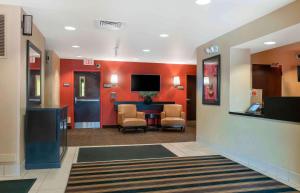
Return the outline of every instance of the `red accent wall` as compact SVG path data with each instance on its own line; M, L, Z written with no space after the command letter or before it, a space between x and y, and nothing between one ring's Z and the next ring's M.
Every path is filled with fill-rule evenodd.
M87 66L83 65L83 61L81 60L61 59L60 74L60 99L61 105L69 105L69 116L71 117L72 125L73 127L74 113L74 106L73 102L74 90L74 72L79 71L99 71L101 78L100 96L101 114L101 125L116 125L116 112L114 112L113 105L114 101L110 97L111 92L117 92L117 101L143 101L143 99L139 96L137 92L131 92L131 74L159 74L161 77L161 90L157 96L152 99L155 101L174 101L179 104L183 105L185 112L186 110L186 93L187 75L196 75L196 66L194 65L161 64L157 63L124 62L108 61L95 61L95 64L101 64L100 70L93 66ZM118 74L119 79L119 83L117 87L109 88L103 88L103 83L110 83L110 78L111 74ZM184 87L184 90L179 90L173 87L173 76L180 76L181 83ZM64 83L70 83L70 87L64 87Z

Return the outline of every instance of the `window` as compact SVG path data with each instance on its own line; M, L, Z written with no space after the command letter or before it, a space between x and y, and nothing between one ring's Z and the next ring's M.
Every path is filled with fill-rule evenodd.
M79 96L81 97L85 97L85 85L86 81L85 80L85 76L80 76L79 79Z

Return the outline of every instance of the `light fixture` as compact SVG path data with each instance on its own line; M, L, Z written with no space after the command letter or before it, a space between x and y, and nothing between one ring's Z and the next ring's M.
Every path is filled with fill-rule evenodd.
M23 35L28 36L32 36L32 30L33 20L33 16L31 15L23 15L23 20L22 24L23 30Z
M149 49L143 49L143 52L148 53L152 51Z
M82 57L81 55L79 55L75 57L79 58L83 58Z
M210 1L212 0L196 0L196 2L195 3L199 5L206 5L212 2Z
M166 38L170 36L167 34L160 34L161 39L162 38Z
M210 80L209 77L204 77L204 85L209 85L210 84Z
M266 45L275 45L277 43L274 41L268 41L263 43Z
M65 26L64 29L68 31L75 31L77 29L75 27L71 26Z
M80 46L78 45L73 45L72 48L80 48Z
M110 79L111 83L111 84L115 85L118 84L118 75L116 74L112 74L111 77L111 81Z
M174 76L173 79L173 83L175 87L180 86L180 77L178 76Z

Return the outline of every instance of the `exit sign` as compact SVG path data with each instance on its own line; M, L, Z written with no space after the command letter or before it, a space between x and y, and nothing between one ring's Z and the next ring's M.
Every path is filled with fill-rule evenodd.
M84 61L84 65L94 65L94 60L89 58L85 58Z

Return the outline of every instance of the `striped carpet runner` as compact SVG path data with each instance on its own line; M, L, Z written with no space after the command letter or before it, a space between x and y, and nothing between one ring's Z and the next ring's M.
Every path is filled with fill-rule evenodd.
M203 157L183 157L137 160L103 162L85 163L73 164L66 191L66 193L137 193L141 192L162 193L214 193L218 192L227 193L266 193L289 192L296 192L295 190L270 178L223 157L221 156L207 156Z

